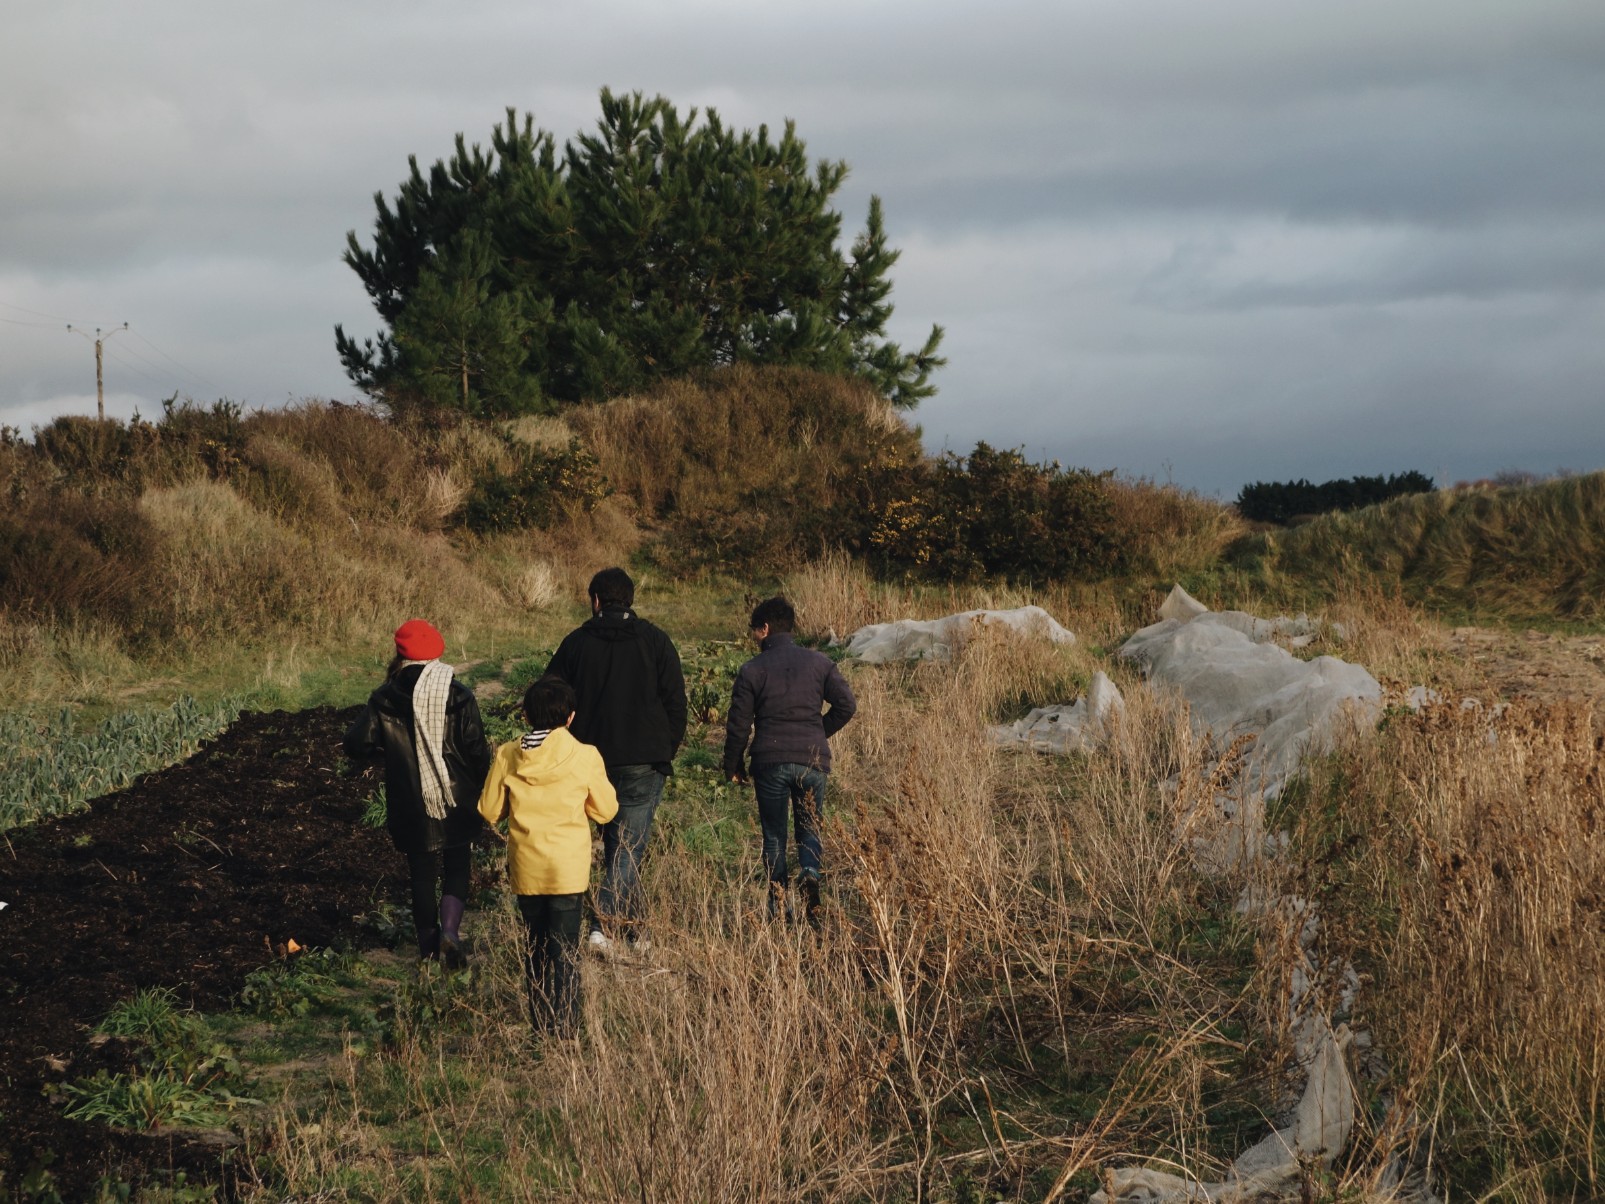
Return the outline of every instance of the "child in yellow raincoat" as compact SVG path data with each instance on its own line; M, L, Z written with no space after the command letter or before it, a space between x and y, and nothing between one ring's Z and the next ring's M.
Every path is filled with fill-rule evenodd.
M478 810L487 823L508 822L509 875L526 930L525 965L532 1023L537 1031L569 1035L577 1030L580 1013L579 939L584 895L589 884L592 840L590 822L605 823L616 815L618 803L598 749L577 740L567 731L575 710L575 692L563 679L545 675L526 690L522 708L532 730L498 748L479 799Z

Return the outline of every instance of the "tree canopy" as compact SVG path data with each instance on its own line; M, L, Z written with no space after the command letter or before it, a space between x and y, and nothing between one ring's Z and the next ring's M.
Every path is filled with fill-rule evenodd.
M829 204L849 170L843 161L811 163L789 119L781 136L728 129L712 109L681 114L667 99L602 90L598 129L567 142L559 156L553 136L510 108L487 153L457 134L454 155L422 173L415 156L393 203L379 194L371 249L349 232L344 260L359 275L386 329L360 343L335 326L336 347L347 373L360 388L396 409L424 403L491 415L539 411L639 390L658 379L734 362L789 364L863 378L897 406L910 407L930 394L943 329L935 325L920 350L908 352L884 337L896 251L887 244L880 199L872 197L865 226L844 254L838 245L843 219Z

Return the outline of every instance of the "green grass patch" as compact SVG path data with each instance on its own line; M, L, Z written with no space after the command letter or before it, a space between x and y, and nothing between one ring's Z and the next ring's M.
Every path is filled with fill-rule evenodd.
M114 1007L96 1031L127 1041L139 1048L138 1069L125 1072L102 1071L63 1087L65 1116L136 1131L175 1126L213 1126L225 1123L237 1109L261 1102L244 1094L246 1075L231 1046L216 1040L203 1017L179 1005L175 994L166 988L143 991Z

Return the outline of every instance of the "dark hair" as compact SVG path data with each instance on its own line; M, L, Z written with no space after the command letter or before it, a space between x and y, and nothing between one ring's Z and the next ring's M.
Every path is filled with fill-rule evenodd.
M634 583L623 568L611 567L600 571L592 577L588 587L589 596L596 599L604 610L618 610L629 609L634 603Z
M767 625L772 632L790 633L794 630L796 617L794 607L782 596L775 596L760 602L752 613L750 626L754 629Z
M525 692L523 706L525 717L535 730L552 729L563 726L576 709L576 696L571 686L559 676L548 674L534 681Z

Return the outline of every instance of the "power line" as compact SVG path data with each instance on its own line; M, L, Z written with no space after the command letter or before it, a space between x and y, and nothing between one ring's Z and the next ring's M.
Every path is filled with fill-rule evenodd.
M122 356L116 353L113 349L107 348L105 354L129 371L151 383L159 389L164 387L163 382L144 371ZM127 351L126 347L122 350Z
M138 331L130 331L131 334L200 383L216 390L221 394L227 392L222 387L195 372L158 347Z
M124 355L131 356L155 370L170 381L172 378L170 370L136 351L131 347L125 344L120 348ZM131 334L138 333L130 330Z
M57 324L53 323L25 321L0 316L0 321L9 324L28 327L49 328L56 328Z
M49 318L64 322L71 321L65 317L33 310L6 302L0 301L0 307L41 317Z

